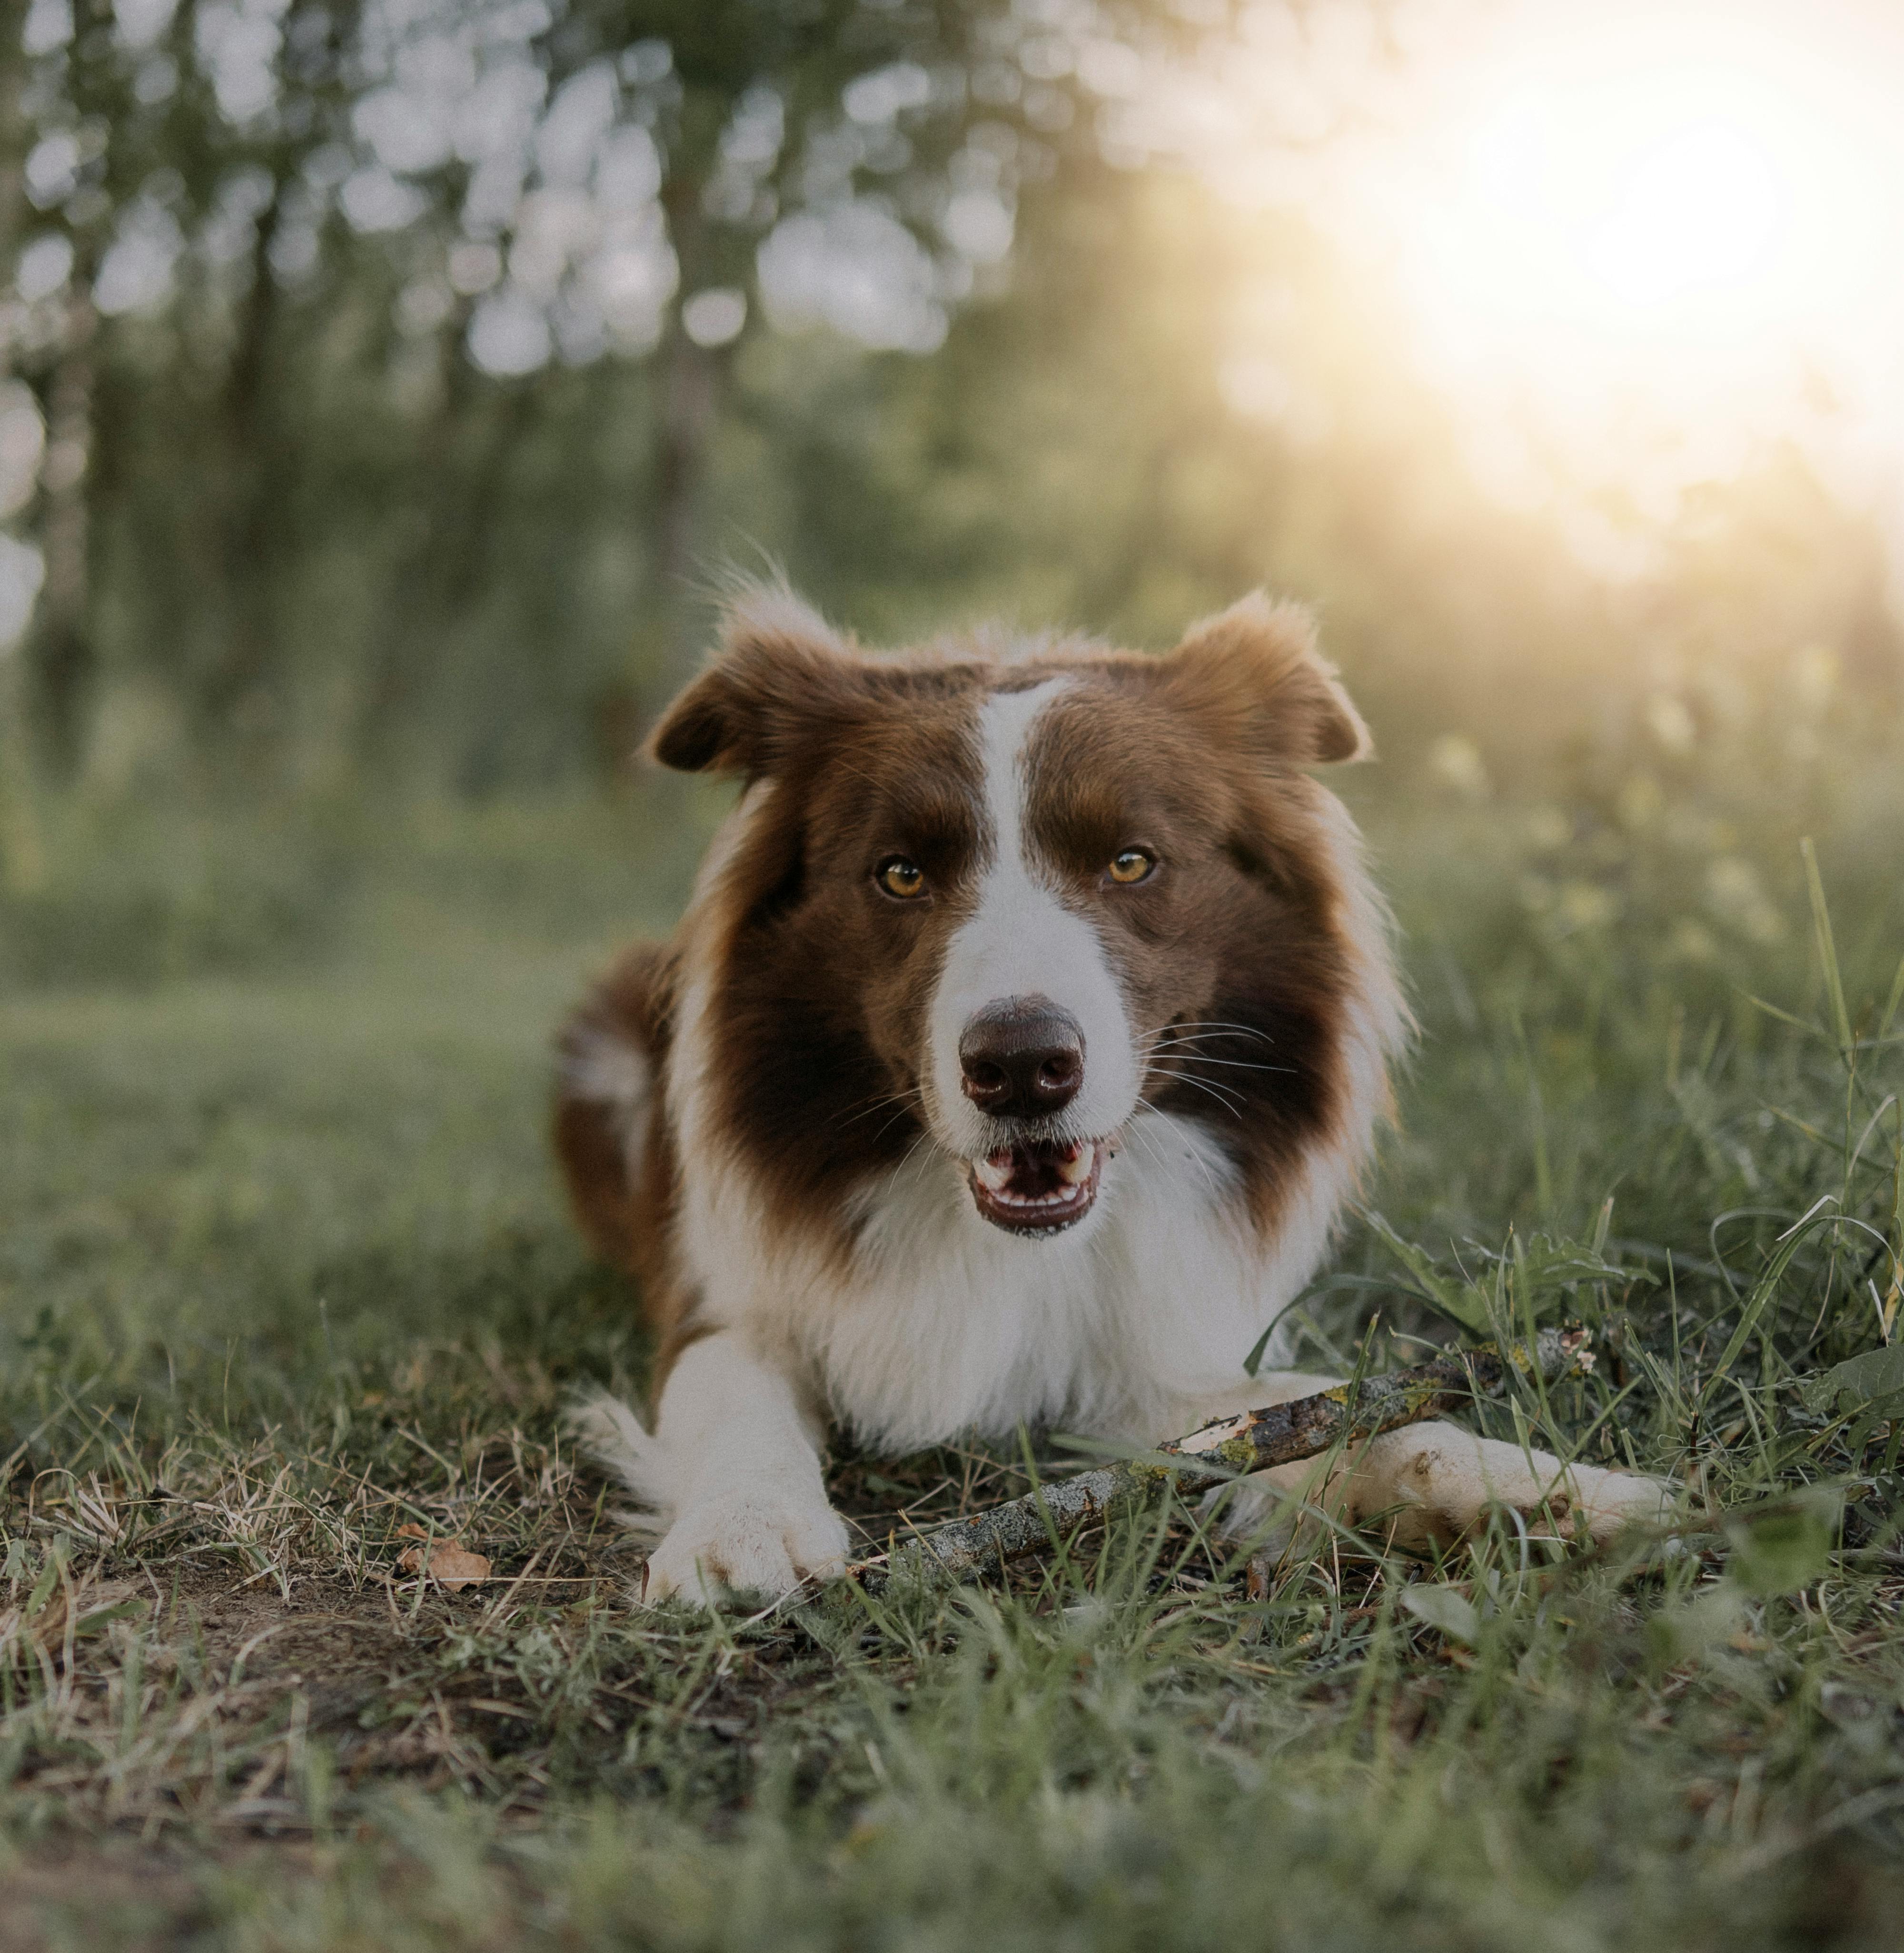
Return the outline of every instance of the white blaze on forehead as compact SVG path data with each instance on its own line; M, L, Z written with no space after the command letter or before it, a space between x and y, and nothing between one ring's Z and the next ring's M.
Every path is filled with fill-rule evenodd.
M999 1144L997 1123L981 1115L961 1092L958 1042L974 1014L1008 998L1042 995L1074 1016L1083 1032L1086 1059L1082 1089L1055 1123L1068 1137L1103 1138L1124 1124L1135 1108L1140 1077L1132 1028L1118 981L1096 928L1060 901L1054 877L1037 861L1026 820L1027 753L1040 714L1073 682L1061 677L1024 690L993 693L980 710L979 727L984 808L991 847L974 911L951 937L930 1015L928 1104L940 1138L962 1157L979 1157Z

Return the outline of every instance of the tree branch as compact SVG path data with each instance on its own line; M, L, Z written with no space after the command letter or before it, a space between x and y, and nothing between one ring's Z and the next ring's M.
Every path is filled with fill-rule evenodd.
M1213 1422L1153 1453L1078 1474L990 1509L924 1532L883 1556L848 1570L864 1591L966 1581L1020 1557L1053 1552L1062 1541L1085 1524L1141 1506L1172 1485L1181 1495L1201 1492L1249 1472L1301 1460L1449 1412L1477 1397L1498 1394L1510 1371L1551 1381L1586 1374L1592 1366L1585 1329L1539 1330L1532 1346L1515 1343L1504 1353L1492 1343L1449 1354L1412 1367ZM799 1605L814 1597L804 1588L782 1604Z

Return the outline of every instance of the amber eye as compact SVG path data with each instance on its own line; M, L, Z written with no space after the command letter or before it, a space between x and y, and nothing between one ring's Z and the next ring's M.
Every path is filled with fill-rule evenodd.
M889 895L901 899L914 899L925 892L926 878L923 870L912 861L905 857L892 857L882 862L875 870L875 879L880 888Z
M1156 857L1142 848L1128 848L1120 851L1111 861L1108 871L1112 882L1127 886L1142 882L1153 873L1156 864Z

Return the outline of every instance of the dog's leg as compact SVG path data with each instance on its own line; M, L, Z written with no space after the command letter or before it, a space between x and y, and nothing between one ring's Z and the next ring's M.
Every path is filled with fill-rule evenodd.
M1377 1523L1398 1545L1417 1550L1452 1543L1476 1528L1491 1508L1507 1507L1518 1515L1529 1533L1605 1543L1627 1524L1661 1524L1670 1517L1675 1501L1672 1487L1647 1476L1561 1461L1545 1451L1482 1438L1451 1424L1429 1423L1388 1431L1370 1440L1337 1479L1350 1523Z
M1492 1508L1510 1508L1532 1533L1605 1541L1628 1523L1659 1523L1670 1516L1675 1500L1672 1487L1649 1477L1562 1461L1543 1451L1482 1438L1453 1425L1433 1422L1384 1432L1337 1462L1322 1483L1323 1461L1303 1462L1259 1472L1222 1494L1219 1506L1223 1532L1237 1539L1270 1531L1281 1510L1287 1526L1305 1503L1320 1508L1348 1525L1376 1525L1397 1546L1415 1550L1451 1544L1475 1529ZM1278 1371L1199 1397L1188 1425L1327 1389L1334 1380Z
M845 1525L828 1503L818 1455L821 1427L813 1405L786 1374L750 1352L738 1334L727 1331L703 1337L684 1348L667 1378L652 1435L615 1410L584 1412L584 1431L597 1452L666 1522L667 1531L648 1562L644 1596L651 1601L677 1594L712 1603L728 1594L783 1595L808 1577L836 1573L844 1563L848 1542Z

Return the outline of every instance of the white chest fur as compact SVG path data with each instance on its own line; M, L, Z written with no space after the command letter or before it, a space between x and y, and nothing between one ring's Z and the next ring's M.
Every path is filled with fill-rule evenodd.
M743 1331L763 1353L795 1359L834 1415L867 1439L899 1450L945 1440L966 1431L1006 1437L1021 1422L1154 1441L1165 1405L1237 1378L1245 1356L1275 1315L1307 1278L1323 1252L1338 1190L1312 1184L1300 1190L1271 1246L1235 1218L1229 1161L1197 1123L1146 1111L1131 1123L1095 1209L1083 1226L1051 1240L1026 1241L980 1220L955 1163L930 1146L859 1198L858 1247L849 1271L797 1243L772 1240L742 1172L729 1161L689 1180L683 1241L710 1323Z
M1235 1216L1230 1161L1197 1123L1144 1111L1129 1124L1094 1210L1081 1226L1051 1240L1027 1241L982 1221L958 1169L940 1155L913 1180L867 1194L855 1281L834 1299L815 1353L835 1411L859 1430L902 1447L939 1441L964 1428L1004 1437L1022 1422L1153 1440L1161 1405L1239 1375L1247 1352L1322 1255L1328 1217L1287 1231L1273 1256Z

